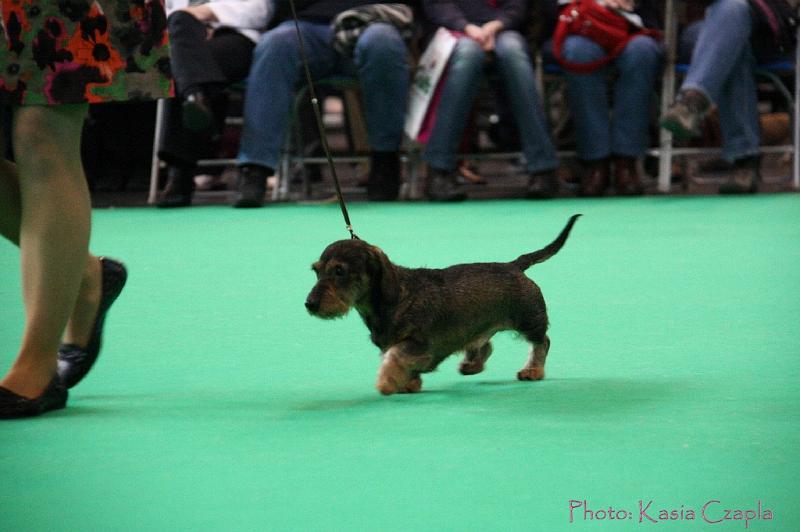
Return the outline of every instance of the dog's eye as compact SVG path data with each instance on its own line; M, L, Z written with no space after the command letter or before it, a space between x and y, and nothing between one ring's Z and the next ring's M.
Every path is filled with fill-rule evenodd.
M337 277L343 277L346 273L345 269L341 266L337 265L334 269L334 275Z

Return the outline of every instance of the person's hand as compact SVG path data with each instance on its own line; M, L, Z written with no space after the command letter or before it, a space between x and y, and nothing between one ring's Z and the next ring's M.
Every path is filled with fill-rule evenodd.
M497 20L486 22L482 27L485 37L485 39L482 45L483 50L488 52L494 50L495 45L496 35L502 30L504 26L502 22Z
M469 38L474 40L480 44L483 48L486 38L484 29L473 24L469 24L465 27L464 32Z
M605 0L606 6L613 9L619 9L633 12L635 7L634 0Z
M199 21L205 23L215 22L218 20L212 9L210 8L208 4L201 4L199 5L189 6L179 9L190 14Z

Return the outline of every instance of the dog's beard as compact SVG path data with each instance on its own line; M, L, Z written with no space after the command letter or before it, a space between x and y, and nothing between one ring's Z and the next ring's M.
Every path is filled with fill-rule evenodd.
M329 320L341 318L347 315L351 309L352 305L338 296L334 290L326 290L322 295L319 309L309 313L321 319Z

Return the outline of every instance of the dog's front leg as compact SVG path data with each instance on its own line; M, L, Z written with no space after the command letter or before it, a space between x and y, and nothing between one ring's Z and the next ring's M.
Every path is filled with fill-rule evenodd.
M427 355L415 354L405 342L391 347L382 354L382 362L378 372L376 387L381 394L386 395L397 393L412 393L420 391L422 383L420 375L420 371L430 363L431 357Z

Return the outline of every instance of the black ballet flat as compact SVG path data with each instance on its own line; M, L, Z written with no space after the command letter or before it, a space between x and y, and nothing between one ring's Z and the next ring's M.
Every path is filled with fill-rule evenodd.
M87 346L83 347L72 344L62 344L58 351L58 374L65 387L71 388L83 379L92 367L98 357L102 342L102 331L107 312L122 290L126 282L127 272L123 264L107 257L101 257L102 290L100 302L95 320Z
M54 376L50 383L40 396L34 399L30 399L19 395L4 387L0 387L0 419L13 419L37 416L48 411L65 408L68 396L68 390L62 383L58 376Z

